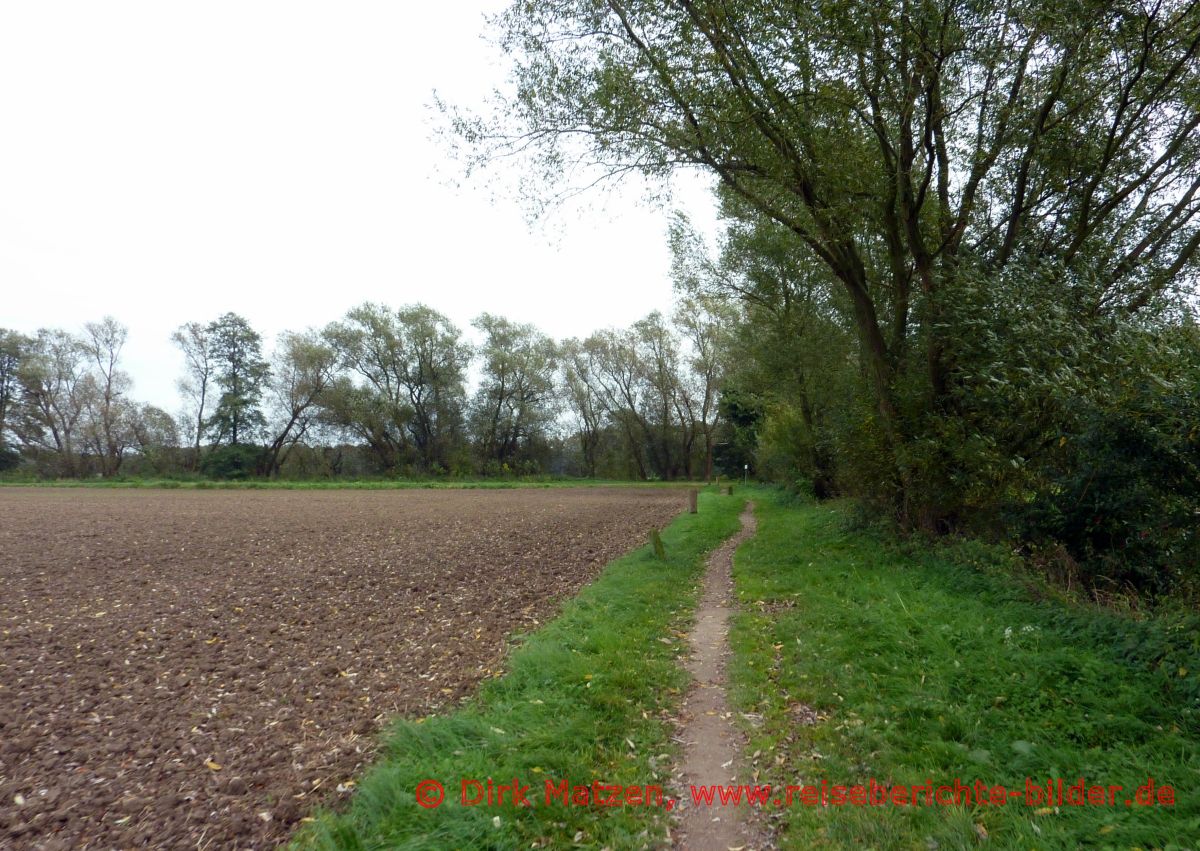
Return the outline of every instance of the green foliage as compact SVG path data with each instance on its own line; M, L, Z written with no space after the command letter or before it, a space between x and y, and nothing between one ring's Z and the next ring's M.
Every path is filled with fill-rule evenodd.
M25 336L5 328L0 328L0 450L8 445L8 432L15 424L17 405L20 395L21 365L29 350L31 343Z
M909 466L928 493L924 501L943 500L942 516L977 532L1009 530L1043 549L1056 542L1077 565L1070 568L1075 578L1099 588L1161 592L1200 580L1194 526L1200 506L1200 453L1195 426L1200 416L1200 339L1192 322L1164 316L1137 325L1068 308L1047 283L1046 274L1009 274L999 287L988 276L964 277L955 306L941 309L942 320L955 329L946 357L952 363L956 418L913 415L920 440L910 443Z
M243 444L227 444L212 449L203 456L201 463L201 471L204 475L216 480L243 480L255 475L259 468L264 454L262 447Z
M214 443L228 442L235 446L245 439L254 439L267 424L260 407L263 388L269 374L269 367L261 354L261 337L245 319L233 313L225 313L207 327L209 355L214 366L215 379L222 391L213 414L204 425Z
M753 463L758 446L758 433L764 414L761 401L732 383L727 383L721 397L720 405L722 427L715 453L716 468L719 473L727 477L735 477L741 474L745 466Z
M1015 799L1002 806L793 807L780 810L780 848L976 848L984 830L993 844L1002 848L1185 847L1200 831L1200 805L1189 791L1200 783L1200 620L1192 613L1139 621L1107 611L1034 597L1016 580L1008 557L975 543L937 550L914 543L901 552L861 529L847 530L841 505L786 507L765 494L756 496L759 534L737 551L734 578L743 609L733 625L733 696L741 711L762 717L750 730L749 752L761 751L759 783L863 783L868 781L911 784L983 781L1023 790L1025 778L1087 778L1089 784L1120 784L1125 789L1116 806L1047 807ZM1177 789L1174 807L1125 807L1125 797L1150 776Z
M486 336L479 351L482 361L483 376L471 405L469 417L476 450L486 468L534 465L538 456L545 458L547 438L556 412L556 376L558 352L554 341L531 325L515 323L498 316L483 313L473 324Z
M375 454L380 471L394 471L406 465L415 465L425 472L446 468L461 446L465 399L465 373L472 350L461 338L461 332L447 317L424 305L408 305L395 311L381 304L366 303L350 310L344 320L327 328L325 335L355 379L345 376L335 380L326 394L327 422L365 440Z
M730 384L762 410L755 437L758 466L770 476L810 478L817 493L847 492L870 501L911 529L1001 531L1015 516L1029 539L1060 538L1093 577L1153 590L1173 586L1195 569L1194 510L1193 390L1148 386L1136 400L1105 399L1107 389L1164 373L1144 341L1181 331L1195 291L1200 230L1200 104L1196 102L1197 4L1086 4L1067 13L1053 4L910 3L867 7L856 0L782 6L757 0L686 3L519 0L498 21L501 43L513 59L513 94L496 114L456 122L481 159L503 154L533 157L554 189L568 159L659 176L686 162L718 177L728 232L718 260L697 255L695 239L681 226L672 231L676 279L690 290L736 297L745 307L743 343ZM1118 495L1100 497L1087 483L1099 480Z
M1034 469L1039 481L1026 500L1009 509L1027 538L1049 538L1064 545L1073 558L1085 563L1087 580L1161 593L1184 587L1200 589L1200 542L1196 535L1200 511L1200 341L1193 328L1154 336L1142 333L1125 334L1108 352L1111 366L1104 393L1078 399L1068 408L1067 429Z
M607 469L604 456L612 456L614 473L644 480L690 478L707 471L709 442L715 437L716 385L702 347L714 343L709 328L711 316L701 316L675 327L656 310L626 329L599 331L583 341L570 340L563 344L566 400L578 426L584 470ZM679 335L680 329L692 338L693 351L687 351Z
M4 486L21 486L73 488L159 488L228 489L332 490L489 489L606 487L625 488L632 486L627 479L580 479L539 474L501 479L432 477L306 480L264 479L220 480L201 478L193 474L174 479L146 478L123 475L106 479L65 479L49 480L31 475L4 476ZM636 487L680 487L673 483L639 483Z

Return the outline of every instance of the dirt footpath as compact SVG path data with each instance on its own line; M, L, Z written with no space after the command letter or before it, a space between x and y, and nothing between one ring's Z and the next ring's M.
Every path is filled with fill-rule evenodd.
M661 527L687 504L684 491L615 489L434 491L267 491L109 490L0 488L0 848L274 847L313 805L349 794L351 778L370 757L379 723L394 713L421 715L458 700L502 666L506 635L536 628L612 558L642 542L649 527Z

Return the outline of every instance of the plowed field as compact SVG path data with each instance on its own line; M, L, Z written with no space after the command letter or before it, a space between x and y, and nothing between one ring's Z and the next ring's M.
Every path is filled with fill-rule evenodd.
M224 491L0 488L0 846L27 848L272 848L312 807L350 793L347 783L370 757L380 723L393 714L421 715L463 698L479 681L502 670L508 635L536 628L611 559L644 541L649 528L662 526L687 505L682 491L633 489L326 491Z

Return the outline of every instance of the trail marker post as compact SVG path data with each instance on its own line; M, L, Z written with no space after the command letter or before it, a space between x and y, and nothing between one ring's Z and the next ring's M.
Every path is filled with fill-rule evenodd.
M655 556L659 561L666 561L666 556L665 547L658 529L651 529L649 535L649 541Z

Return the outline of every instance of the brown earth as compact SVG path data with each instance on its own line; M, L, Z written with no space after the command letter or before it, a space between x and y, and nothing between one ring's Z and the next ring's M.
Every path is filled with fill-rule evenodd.
M502 667L509 634L534 629L613 558L644 540L649 527L661 527L685 506L686 494L671 490L564 489L483 491L188 491L0 488L0 846L27 848L245 848L275 846L315 804L330 804L350 791L346 784L371 757L379 725L393 714L419 717L459 700Z
M728 640L729 620L736 605L733 578L733 557L740 544L754 535L757 527L753 503L748 503L740 518L742 530L710 555L694 626L687 636L690 650L686 665L694 683L684 699L677 738L684 746L675 778L680 809L675 811L680 829L674 834L674 846L681 851L746 851L773 846L758 826L749 805L696 804L688 792L692 786L722 785L728 787L757 782L748 773L744 758L745 737L735 724L726 693L728 659L731 653Z

